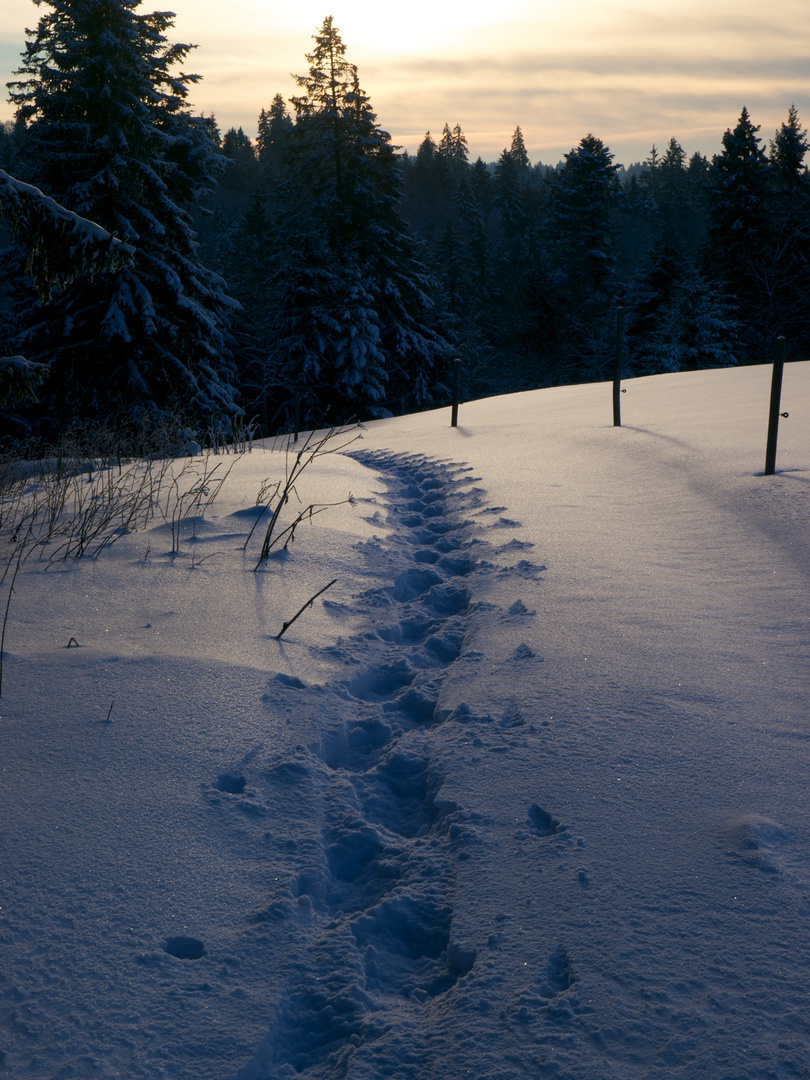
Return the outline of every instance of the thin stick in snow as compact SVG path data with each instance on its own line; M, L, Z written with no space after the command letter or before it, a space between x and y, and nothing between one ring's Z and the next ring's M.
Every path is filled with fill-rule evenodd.
M20 566L21 559L24 548L24 543L18 545L16 565L13 575L10 582L9 589L2 626L2 630L0 633L0 698L2 695L3 665L4 645L5 635L11 599L14 589L16 579Z
M284 623L281 630L276 636L276 640L280 640L289 627L293 624L306 609L313 604L315 599L336 583L337 579L333 580L313 595L290 620Z

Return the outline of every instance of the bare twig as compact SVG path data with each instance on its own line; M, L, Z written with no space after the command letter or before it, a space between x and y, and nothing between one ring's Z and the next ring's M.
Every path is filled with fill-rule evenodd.
M284 540L283 550L286 550L295 537L295 530L302 521L311 519L315 516L329 509L339 505L348 504L352 506L356 506L356 499L350 494L346 499L324 504L311 504L299 513L292 523L283 530L268 546L268 553ZM261 559L256 568L261 564Z
M311 606L318 597L336 583L338 579L334 579L313 595L299 610L290 620L284 623L281 630L276 636L276 640L280 640L289 627L294 623L307 608Z
M285 548L294 536L295 529L301 521L312 516L331 505L339 505L339 503L308 506L282 534L274 539L274 534L281 512L294 494L298 498L296 483L305 469L317 458L344 450L361 436L334 427L318 437L314 431L308 434L302 447L292 456L292 452L288 447L284 481L279 481L270 499L268 506L273 499L277 499L267 526L259 558L254 569L258 570L262 563L266 561L271 551L283 537L287 537ZM346 435L351 437L332 445ZM354 505L350 495L347 501Z
M209 559L216 556L226 554L222 551L214 551L202 557L197 557L196 554L192 554L192 560L190 569L193 570Z
M0 634L0 698L2 696L3 659L4 653L4 643L6 628L10 605L11 597L14 590L15 583L25 545L24 542L18 545L15 569L9 585L9 591L7 599L2 627Z

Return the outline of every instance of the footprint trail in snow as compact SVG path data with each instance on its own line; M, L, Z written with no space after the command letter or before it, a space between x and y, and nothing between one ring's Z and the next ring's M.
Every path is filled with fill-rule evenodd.
M242 822L252 818L260 828L269 866L285 868L272 883L266 907L250 916L258 947L272 950L282 982L276 989L275 1013L266 1039L239 1080L275 1080L282 1077L429 1076L433 1051L424 1018L476 966L477 948L453 936L459 864L469 857L461 840L466 810L444 792L446 776L433 751L445 725L462 724L468 732L475 717L464 703L440 704L442 686L453 665L476 662L479 656L470 646L477 615L491 607L474 599L474 576L505 572L503 557L515 559L514 573L536 578L539 570L525 559L527 545L516 540L498 548L500 564L487 561L494 549L481 538L495 526L511 529L519 525L484 505L467 468L414 456L362 453L353 455L382 475L386 486L386 524L392 535L358 546L376 580L385 583L359 596L350 609L325 601L337 619L361 620L362 630L325 651L340 673L325 686L280 673L274 676L264 700L268 710L285 716L291 732L290 745L256 755L246 768L224 770L208 795L213 805L231 804ZM518 706L511 706L498 728L503 740L523 721ZM525 645L515 659L523 663L534 654ZM532 617L520 602L510 616Z

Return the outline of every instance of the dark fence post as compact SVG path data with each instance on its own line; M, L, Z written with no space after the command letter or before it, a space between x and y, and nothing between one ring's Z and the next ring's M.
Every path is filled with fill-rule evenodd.
M301 406L301 393L296 393L294 400L294 417L295 439L296 443L299 437Z
M459 392L460 386L461 359L455 359L454 364L453 394L451 420L451 427L458 427L458 422Z
M621 409L620 405L621 399L621 382L623 358L624 324L624 307L617 307L617 332L615 366L613 384L613 426L621 426Z
M785 336L780 336L777 340L776 353L773 366L766 454L766 460L764 475L773 475L775 471L781 392L785 351Z

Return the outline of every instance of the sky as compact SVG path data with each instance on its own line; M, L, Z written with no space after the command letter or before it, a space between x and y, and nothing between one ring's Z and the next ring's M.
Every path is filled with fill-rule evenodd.
M520 125L532 161L554 164L589 132L599 136L623 165L646 158L653 143L661 149L674 135L686 151L710 155L720 150L723 132L734 126L744 105L767 141L795 103L803 120L810 115L810 69L803 30L810 18L804 0L775 0L766 7L756 0L686 0L676 5L667 0L505 0L496 5L472 5L456 0L413 0L406 7L350 0L331 6L307 0L283 5L276 0L181 0L167 7L176 13L174 40L197 44L192 67L204 80L196 89L193 103L198 110L215 114L224 130L234 125L254 135L259 112L280 91L287 99L295 90L290 73L306 73L305 56L324 17L331 13L381 124L404 149L414 153L427 130L438 137L445 123L462 125L472 156L494 161ZM40 12L30 0L5 0L0 13L0 69L6 82L17 65L26 26L33 26ZM11 119L11 105L2 102L0 119Z

